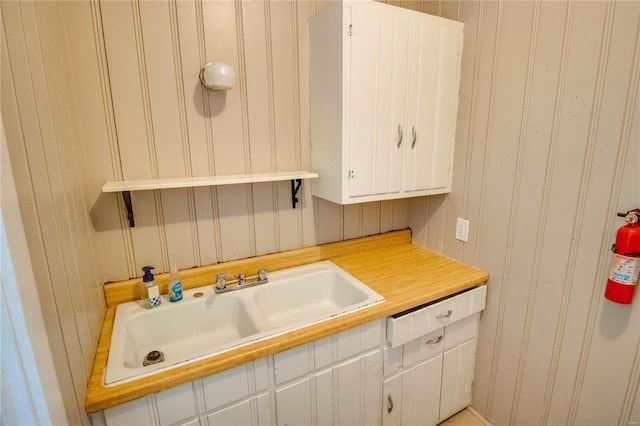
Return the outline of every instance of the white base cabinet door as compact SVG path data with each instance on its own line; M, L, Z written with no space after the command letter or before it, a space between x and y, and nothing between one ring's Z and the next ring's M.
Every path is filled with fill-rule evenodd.
M424 362L408 370L403 373L402 394L402 425L408 426L413 425L417 426L434 425L438 422L439 414L439 407L441 387L442 355L440 355L435 358Z
M280 426L309 425L313 424L312 420L311 379L308 378L276 390L276 402L277 424Z
M252 425L259 426L270 424L270 417L269 397L267 393L254 397L248 399L214 412L207 416L208 424L213 425L242 426Z
M383 420L382 424L385 426L396 426L402 424L402 373L401 373L384 380L383 389L383 409L382 414Z
M440 405L440 413L439 420L444 420L457 412L471 404L472 394L472 390L477 340L473 339L454 348L444 353L442 371L442 385Z
M380 425L381 377L381 356L380 349L372 352L336 365L328 369L312 373L302 380L284 385L276 389L277 425Z

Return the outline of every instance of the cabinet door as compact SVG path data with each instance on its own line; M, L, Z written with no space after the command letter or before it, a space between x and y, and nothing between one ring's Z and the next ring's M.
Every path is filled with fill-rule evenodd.
M396 426L401 424L402 416L402 374L399 374L384 381L383 386L382 420L382 424L388 426Z
M440 409L440 421L445 419L471 404L472 388L475 360L476 338L454 348L444 353L442 372L442 383Z
M373 3L356 3L351 7L350 64L347 80L349 84L349 105L343 106L349 110L346 117L349 146L349 197L399 192L402 188L402 173L403 149L406 142L406 109L408 66L407 62L409 33L406 14L391 13L387 7Z
M208 425L213 426L217 425L258 426L267 425L271 424L271 407L268 393L264 393L247 399L211 413L207 417Z
M414 191L449 187L450 183L456 120L463 24L426 15L419 15L412 21L410 40L409 94L414 97L408 100L407 143L405 147L404 176L403 190Z
M403 372L402 379L402 424L421 426L435 425L438 421L440 398L442 359L442 355L440 355Z
M310 380L308 378L277 390L276 391L276 404L277 424L290 426L295 425L308 425L312 424L312 413L311 390Z
M250 400L246 400L239 403L212 413L207 416L208 424L211 425L224 425L237 426L252 425L251 406Z

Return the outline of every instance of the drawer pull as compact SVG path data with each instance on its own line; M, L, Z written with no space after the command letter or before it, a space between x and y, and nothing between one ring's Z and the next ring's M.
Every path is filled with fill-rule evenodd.
M388 394L388 406L387 410L388 414L391 414L392 410L393 412L394 405L390 394Z
M446 314L444 314L442 313L437 315L436 318L441 319L445 318L449 318L452 314L452 309L448 310Z
M426 341L425 344L436 344L442 341L443 337L442 335L441 335L436 338L432 339Z

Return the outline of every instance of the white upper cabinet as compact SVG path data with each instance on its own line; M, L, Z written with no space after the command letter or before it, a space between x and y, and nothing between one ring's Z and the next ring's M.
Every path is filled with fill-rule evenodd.
M320 176L313 184L312 194L340 204L344 204L445 193L450 191L455 127L462 46L463 23L371 1L333 2L311 20L311 125L312 167Z

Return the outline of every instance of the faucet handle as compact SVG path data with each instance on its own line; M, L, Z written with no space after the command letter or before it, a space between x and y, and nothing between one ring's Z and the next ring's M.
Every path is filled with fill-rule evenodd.
M244 285L246 282L246 275L244 273L240 273L238 277L238 285Z
M268 278L267 277L267 273L266 269L262 268L260 268L257 273L258 277L258 281L263 282L267 282Z
M224 273L218 273L217 275L216 288L218 289L222 289L226 288L226 284L225 275Z

